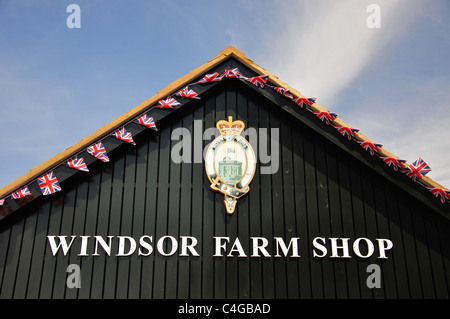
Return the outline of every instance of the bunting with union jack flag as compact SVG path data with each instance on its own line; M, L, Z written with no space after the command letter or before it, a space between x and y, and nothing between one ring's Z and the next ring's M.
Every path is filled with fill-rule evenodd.
M31 193L28 188L28 186L25 186L25 187L17 191L12 193L11 196L12 199L17 199L22 198L26 196L31 195Z
M352 139L359 130L360 129L353 128L348 126L332 125L332 126L338 130L338 132L342 134L343 136L348 138L348 140L352 140Z
M0 199L0 205L1 207L4 203L6 198L2 198L4 199Z
M338 113L335 113L327 111L312 111L317 117L328 125L338 116Z
M282 95L291 99L293 99L294 98L292 94L290 93L289 89L288 89L281 87L273 87L274 90Z
M361 141L357 140L358 143L367 151L373 156L375 155L375 153L379 151L383 145L382 144L378 144L371 141Z
M175 94L177 96L184 98L189 98L200 99L200 98L196 92L188 86L186 86Z
M446 199L448 201L450 201L450 191L446 189L438 188L427 186L425 185L426 188L436 197L443 203L445 203Z
M202 79L197 82L199 84L214 82L222 80L222 78L220 77L218 72L217 72L210 74L206 74Z
M118 139L129 143L133 145L136 145L132 137L132 134L125 129L125 127L123 127L119 129L109 135Z
M78 158L76 154L75 156L69 159L63 163L64 166L75 169L80 170L85 172L89 172L89 170L83 158L82 157Z
M227 78L238 78L244 75L239 71L238 67L233 69L225 70L221 77L222 78L226 77Z
M155 105L155 108L172 109L176 106L180 105L180 103L174 98L170 96L166 97L168 98L159 101L157 105Z
M269 75L261 75L259 76L258 76L250 78L246 78L245 80L258 87L263 88L264 88L265 84L266 84L268 79L269 79Z
M140 125L145 126L154 130L157 131L157 128L155 123L153 119L153 117L150 117L146 114L144 114L134 119L133 122Z
M399 167L401 170L406 162L406 160L401 159L393 157L378 156L388 165L388 166L392 168L396 171L398 171Z
M109 158L105 149L102 142L100 141L92 145L87 148L87 152L92 156L104 162L109 162Z
M43 195L48 195L61 191L61 188L57 179L53 171L51 171L51 172L40 177L37 180L38 183Z
M294 102L302 108L310 106L314 104L317 98L296 97L298 98L293 98L293 102Z
M427 173L431 171L431 169L428 165L423 159L419 157L418 159L411 164L408 165L403 171L406 175L415 181L418 179L422 179Z

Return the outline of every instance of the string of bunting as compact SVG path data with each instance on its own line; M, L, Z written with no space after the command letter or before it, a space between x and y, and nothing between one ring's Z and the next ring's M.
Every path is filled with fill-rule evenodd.
M407 164L405 160L394 157L384 156L379 152L383 145L370 141L357 139L359 129L348 126L344 126L334 122L339 114L313 108L317 98L296 97L286 88L268 84L269 75L261 75L248 78L243 75L238 68L226 69L221 75L217 72L206 74L199 80L187 85L172 95L168 96L149 108L172 110L182 104L175 98L188 99L201 99L191 86L214 83L227 78L235 78L249 83L262 89L267 86L271 88L276 92L292 101L302 109L310 111L322 122L335 128L343 137L356 142L367 151L370 155L379 157L386 165L395 170L403 173L414 181L419 183L426 188L443 203L450 202L450 191L446 189L433 187L423 184L421 180L431 169L423 159L419 158L411 164ZM52 169L51 171L41 176L36 180L43 195L49 195L61 191L61 187ZM109 158L101 140L100 140L85 149L91 156L104 162L109 162ZM90 172L83 158L77 154L66 160L61 164L67 167L84 172ZM136 145L130 132L125 129L126 124L107 135L118 139ZM127 123L131 122L158 131L153 118L144 113ZM13 199L18 199L32 195L27 184L9 195ZM0 199L0 206L4 204L7 197Z

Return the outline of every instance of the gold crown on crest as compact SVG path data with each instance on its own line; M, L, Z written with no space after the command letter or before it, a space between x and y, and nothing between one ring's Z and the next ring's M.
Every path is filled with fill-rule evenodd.
M232 121L232 116L228 116L228 121L224 120L221 120L217 122L216 126L219 131L220 131L221 135L227 135L229 134L240 135L243 130L244 130L245 126L245 124L241 121L240 120Z

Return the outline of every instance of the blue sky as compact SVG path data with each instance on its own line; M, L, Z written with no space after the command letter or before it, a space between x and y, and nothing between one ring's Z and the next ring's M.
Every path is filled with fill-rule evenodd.
M155 94L170 83L213 58L228 45L236 46L251 59L306 96L317 97L318 104L339 114L340 118L396 155L411 162L421 156L433 170L427 175L446 187L450 187L450 94L450 27L447 20L450 15L450 3L445 0L367 1L363 0L277 1L258 0L210 1L78 0L0 0L0 188L12 182L33 168L69 147ZM79 5L81 10L81 29L71 29L66 26L67 6L72 3ZM369 29L366 23L368 16L367 5L378 4L381 10L381 28Z

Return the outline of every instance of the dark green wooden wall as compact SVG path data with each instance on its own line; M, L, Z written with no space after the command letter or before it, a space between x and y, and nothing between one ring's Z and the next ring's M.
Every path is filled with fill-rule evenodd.
M201 99L188 104L158 122L159 133L149 132L136 137L137 146L126 145L111 155L111 162L93 165L89 174L81 172L60 192L31 205L12 223L3 222L0 235L0 298L448 298L450 281L450 226L449 221L341 148L299 121L253 89L236 80L226 80L204 94ZM193 120L203 120L203 128L214 127L216 122L229 116L243 120L247 127L280 128L280 168L274 175L261 175L259 163L249 194L239 200L234 215L226 216L222 195L212 192L202 164L174 164L170 157L171 148L176 141L171 141L171 131L179 126L193 130ZM199 257L162 256L155 252L150 256L109 257L102 253L97 257L78 257L79 241L75 242L70 254L52 256L46 235L127 235L137 239L144 234L152 235L154 240L164 235L197 237ZM239 258L213 257L213 236L238 237L247 252L251 235L269 238L269 252L273 247L272 237L300 237L300 258ZM346 259L312 258L312 238L319 237L351 237L350 242L359 237L391 239L394 245L386 260L356 258ZM368 289L366 267L373 263L380 265L382 273L381 288ZM68 264L78 264L81 269L81 289L66 287ZM368 153L355 147L354 151L376 163ZM333 135L333 129L318 121L317 125Z

